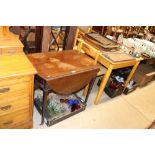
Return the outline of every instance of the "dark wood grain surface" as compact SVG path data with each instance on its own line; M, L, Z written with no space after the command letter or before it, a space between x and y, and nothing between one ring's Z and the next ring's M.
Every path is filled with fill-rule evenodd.
M95 78L99 70L99 66L95 64L93 60L84 54L73 50L72 50L65 52L61 51L57 52L50 52L52 53L47 52L41 53L29 54L27 55L29 59L32 63L38 72L38 75L46 81L47 81L52 90L60 94L69 94L69 93L78 91L90 82L92 78Z

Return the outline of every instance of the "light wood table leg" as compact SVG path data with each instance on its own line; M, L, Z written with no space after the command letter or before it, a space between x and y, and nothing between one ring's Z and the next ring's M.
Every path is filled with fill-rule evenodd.
M105 87L110 76L113 69L113 65L110 65L108 68L108 69L105 75L103 76L99 89L95 100L94 103L95 104L97 105L98 104L100 99Z
M84 89L83 94L81 94L85 97L86 97L89 86L89 83Z
M125 82L125 89L131 79L137 68L140 62L141 61L137 61L137 62L133 67L126 81Z

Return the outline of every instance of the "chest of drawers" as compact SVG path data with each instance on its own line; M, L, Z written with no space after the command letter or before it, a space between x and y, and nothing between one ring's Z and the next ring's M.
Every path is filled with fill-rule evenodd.
M34 75L36 71L23 52L21 52L17 54L5 55L1 55L0 58L0 129L5 128L32 128L32 124L33 124L32 120L33 108L33 95L34 79Z

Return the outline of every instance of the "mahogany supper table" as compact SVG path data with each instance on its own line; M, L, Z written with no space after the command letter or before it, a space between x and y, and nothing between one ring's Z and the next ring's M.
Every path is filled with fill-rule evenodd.
M42 113L41 111L42 119L41 124L43 124L45 115L47 98L49 92L51 91L58 94L62 95L66 95L78 92L80 90L85 87L88 83L92 83L96 76L99 69L98 65L95 64L93 60L84 54L78 52L73 50L69 50L71 51L48 52L38 53L32 54L28 54L28 57L36 69L38 73L35 78L35 84L37 84L43 91L43 96ZM92 85L90 84L89 90L86 97L85 102L87 101Z

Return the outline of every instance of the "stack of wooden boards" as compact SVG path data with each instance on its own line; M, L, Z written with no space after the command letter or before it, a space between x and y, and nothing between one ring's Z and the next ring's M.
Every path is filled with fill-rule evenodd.
M119 44L116 42L106 37L99 35L101 34L95 33L86 33L84 37L83 35L83 39L87 41L90 45L92 45L100 51L101 51L102 56L103 55L113 62L117 62L133 60L136 59L130 55L126 53L121 49Z

